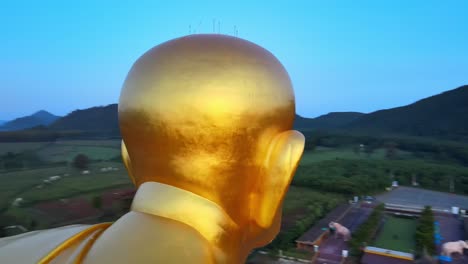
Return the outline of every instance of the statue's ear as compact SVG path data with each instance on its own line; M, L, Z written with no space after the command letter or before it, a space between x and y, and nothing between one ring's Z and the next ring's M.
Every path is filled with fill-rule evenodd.
M129 176L132 181L134 185L136 185L136 181L133 175L133 173L131 161L125 144L123 140L122 139L121 147L121 151L122 159L124 164L127 169Z
M291 130L282 133L276 136L269 147L264 166L266 172L261 180L256 187L254 193L255 201L253 201L251 214L258 225L264 228L268 228L272 225L276 214L280 207L288 189L290 183L297 167L304 149L305 139L303 135L297 131Z

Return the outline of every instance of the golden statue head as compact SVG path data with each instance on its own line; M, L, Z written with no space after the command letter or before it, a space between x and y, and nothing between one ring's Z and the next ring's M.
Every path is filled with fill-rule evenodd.
M163 43L151 49L138 59L132 67L124 83L119 102L119 120L123 141L122 148L124 160L132 180L137 186L150 181L163 183L195 193L218 204L244 232L243 236L249 238L257 246L267 243L273 239L279 228L282 202L303 151L304 138L301 133L291 130L295 115L295 102L291 81L284 67L271 53L259 46L242 39L223 35L191 35Z

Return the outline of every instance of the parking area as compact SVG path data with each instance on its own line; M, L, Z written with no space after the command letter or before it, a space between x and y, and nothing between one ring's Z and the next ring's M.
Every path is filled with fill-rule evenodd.
M342 237L337 238L333 235L329 235L326 239L324 239L320 245L320 249L318 257L315 262L316 264L327 263L329 264L334 263L340 263L342 259L342 250L348 250L348 246ZM367 204L363 204L366 206L354 206L340 219L334 220L340 223L347 228L353 233L363 222L367 220L373 209L373 207Z
M423 207L427 205L431 205L434 209L443 210L450 210L452 206L463 208L468 208L468 196L457 195L453 194L434 191L416 188L406 187L398 187L398 188L380 195L376 196L377 200L389 204L405 205L406 206Z
M441 244L436 247L440 254L441 249L441 245L446 242L456 241L464 239L464 231L462 222L452 215L444 214L436 214L435 217L436 221L438 221L440 228L440 233L442 238L441 240ZM451 264L468 263L468 256L464 255L463 256L457 255L453 256Z

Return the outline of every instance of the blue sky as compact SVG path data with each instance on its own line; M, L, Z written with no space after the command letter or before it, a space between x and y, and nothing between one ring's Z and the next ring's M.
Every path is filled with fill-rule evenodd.
M313 117L333 111L353 111L368 112L403 105L468 83L468 1L290 1L45 1L10 1L2 3L0 11L0 120L10 119L44 109L59 115L64 115L75 109L80 109L117 102L122 83L133 62L148 49L160 43L189 33L189 25L198 33L212 33L213 18L221 22L221 33L233 35L235 25L240 37L255 42L274 53L288 70L295 88L298 114Z

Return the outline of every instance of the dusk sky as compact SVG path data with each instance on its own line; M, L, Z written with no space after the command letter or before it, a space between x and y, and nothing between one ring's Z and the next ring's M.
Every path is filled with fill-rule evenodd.
M272 52L283 64L289 73L295 88L298 115L314 117L333 111L354 111L367 112L404 105L468 83L468 1L290 1L33 1L4 1L0 8L0 120L8 120L43 109L62 116L73 110L116 103L125 77L134 61L148 49L165 41L189 34L189 25L197 33L213 33L213 19L220 22L222 34L234 35L234 25L238 30L238 36L258 44Z

